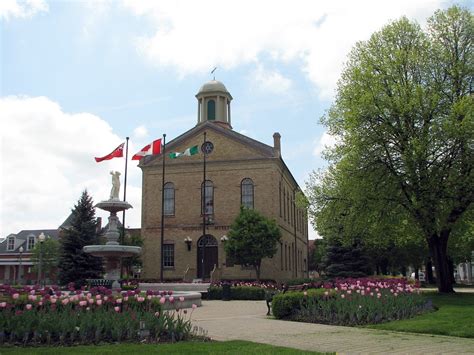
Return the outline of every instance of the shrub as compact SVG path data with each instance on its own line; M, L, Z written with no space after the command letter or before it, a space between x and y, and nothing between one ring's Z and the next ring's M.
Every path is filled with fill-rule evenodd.
M210 300L218 300L222 299L222 287L214 286L210 286L207 293L207 299Z
M244 286L240 287L232 287L231 290L231 299L236 300L264 300L265 298L265 289L257 287L253 287Z
M315 298L320 297L325 291L321 289L316 290L310 290L305 293L301 292L289 291L290 292L276 294L273 298L272 303L272 312L275 317L279 319L285 319L290 318L297 313L300 309L302 304L305 297Z
M232 300L265 300L265 288L249 286L238 286L236 287L231 287L231 291L230 295ZM208 291L207 295L207 299L212 300L222 300L222 286L211 286Z

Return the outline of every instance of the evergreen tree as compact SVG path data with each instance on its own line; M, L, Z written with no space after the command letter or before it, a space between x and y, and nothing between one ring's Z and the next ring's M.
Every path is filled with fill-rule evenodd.
M360 243L355 242L350 246L343 245L340 241L335 238L331 238L328 242L326 255L324 259L324 263L326 271L326 275L331 278L345 278L350 277L355 278L367 276L371 273L371 263Z
M73 282L78 286L84 285L87 279L101 278L103 271L102 260L84 252L83 247L89 245L99 244L99 240L97 230L97 223L94 210L92 199L85 190L77 203L72 210L71 227L65 230L64 235L61 240L61 253L59 265L59 275L58 273L59 282L64 285Z

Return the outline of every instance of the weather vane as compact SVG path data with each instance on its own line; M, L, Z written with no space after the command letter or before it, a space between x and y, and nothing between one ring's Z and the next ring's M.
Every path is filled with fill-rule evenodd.
M211 71L211 74L213 74L213 80L215 80L215 74L214 74L217 69L217 67L213 67L215 68Z

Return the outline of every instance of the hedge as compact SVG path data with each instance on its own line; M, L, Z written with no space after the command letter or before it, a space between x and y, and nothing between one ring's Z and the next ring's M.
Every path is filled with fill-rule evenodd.
M237 287L231 287L230 295L232 300L265 300L265 289L259 287L239 286ZM222 287L211 286L208 291L207 296L208 300L222 300Z

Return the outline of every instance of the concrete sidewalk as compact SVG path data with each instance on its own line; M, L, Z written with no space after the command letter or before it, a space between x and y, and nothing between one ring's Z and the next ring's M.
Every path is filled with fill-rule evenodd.
M203 301L202 306L194 310L192 317L193 324L199 326L208 331L208 336L216 340L244 340L305 350L324 352L378 354L384 353L409 354L474 354L474 339L427 335L335 326L275 320L266 316L267 309L264 301Z

